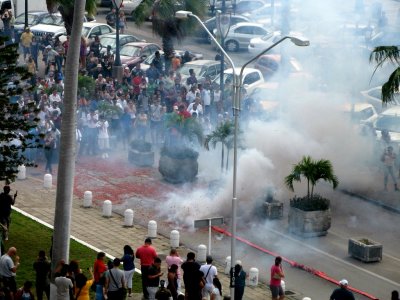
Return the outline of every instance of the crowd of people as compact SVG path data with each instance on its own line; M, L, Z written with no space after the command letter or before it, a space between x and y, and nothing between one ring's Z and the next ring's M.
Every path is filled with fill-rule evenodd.
M120 146L125 150L133 139L139 139L151 142L156 148L164 143L165 130L164 121L167 113L176 113L188 118L195 118L201 124L205 135L211 133L220 123L230 121L229 111L232 106L232 86L227 84L223 99L218 88L214 88L210 77L198 79L194 71L190 69L190 76L184 80L179 72L179 66L185 62L184 57L174 56L172 65L163 60L158 51L146 72L142 70L140 62L132 68L124 66L121 81L116 80L113 74L114 54L110 46L104 52L98 37L89 45L85 39L81 40L80 74L89 78L94 82L94 90L90 90L87 86L80 88L80 92L77 96L77 114L78 120L76 136L78 156L89 155L100 155L105 159L109 156L111 149ZM20 60L25 64L32 76L29 83L36 88L31 92L26 91L16 100L22 108L28 102L34 102L39 110L36 117L40 120L35 133L45 136L43 140L44 151L30 150L27 158L35 160L46 159L45 172L53 173L52 162L56 161L59 148L60 131L63 113L64 91L64 74L66 58L69 46L69 38L62 42L47 35L38 40L27 27L19 39L21 52Z

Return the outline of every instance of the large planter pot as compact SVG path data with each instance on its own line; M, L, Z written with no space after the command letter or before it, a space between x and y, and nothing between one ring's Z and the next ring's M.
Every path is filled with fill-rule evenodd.
M348 254L353 257L358 259L364 262L374 262L382 260L382 245L372 240L364 238L350 238L348 245Z
M129 162L130 162L136 166L143 167L152 167L154 164L154 152L152 151L146 152L142 152L134 149L130 149L128 153L128 158Z
M181 183L194 181L198 173L198 165L197 158L177 158L171 157L167 155L161 155L159 162L159 171L167 182L174 183Z
M283 203L278 201L267 202L267 201L263 204L265 211L264 209L266 217L270 219L279 219L283 217Z
M331 213L330 209L324 210L308 211L304 211L294 207L290 207L289 214L289 231L303 237L311 237L322 236L326 235L328 230L331 226Z

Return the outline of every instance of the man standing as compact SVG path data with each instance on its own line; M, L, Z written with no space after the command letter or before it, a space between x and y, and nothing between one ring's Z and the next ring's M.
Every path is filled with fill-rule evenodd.
M284 298L284 292L281 285L281 279L285 277L283 272L282 265L282 258L279 256L275 258L275 264L271 267L271 271L270 288L272 296L272 300L283 300Z
M8 233L11 220L11 206L15 204L15 202L17 195L17 190L13 196L10 195L11 188L7 185L3 187L3 193L0 194L0 220L1 224L6 228L5 240L8 240Z
M38 300L42 300L43 298L43 291L46 295L48 300L49 298L50 300L50 284L49 277L51 269L51 265L46 256L44 250L40 250L39 253L37 260L34 262L33 267L36 273L36 292L37 298Z
M330 300L355 300L355 298L352 292L347 289L348 285L348 281L345 279L343 279L339 281L340 288L334 290L331 296L330 295Z
M145 299L149 299L149 294L147 290L147 288L149 285L149 278L148 280L150 266L151 267L153 265L154 261L157 256L156 250L151 246L152 242L150 238L146 238L144 244L136 250L136 258L140 259L141 269L142 282L142 286L143 294Z
M163 276L163 272L161 270L161 259L157 257L156 257L152 265L148 270L148 283L147 290L149 295L149 299L152 300L156 300L155 296L158 290L158 288L160 281L160 277Z
M115 28L116 15L116 11L115 8L111 8L113 9L106 15L106 21L108 25L114 28Z
M392 146L388 146L385 150L381 157L381 161L383 162L384 166L384 186L385 192L387 189L388 179L389 175L393 180L394 186L395 191L398 191L397 181L394 174L394 171L396 159L396 155L393 151L393 147Z
M206 282L202 292L203 298L210 298L213 291L214 286L213 285L213 279L217 277L217 269L216 267L212 265L213 259L209 254L206 258L206 264L205 264L200 267L200 271L203 272L204 276Z
M183 277L185 288L185 293L186 299L195 300L201 299L200 276L200 264L195 261L195 253L189 252L187 255L187 260L183 263L181 267L184 272Z
M4 287L7 289L10 294L9 299L13 300L15 294L17 290L15 278L17 269L20 264L19 261L19 256L17 256L17 249L14 247L10 247L6 254L2 255L0 259L0 275L2 278Z
M23 49L24 60L26 60L26 57L29 53L30 55L30 50L34 34L31 32L29 27L27 27L21 35L20 41Z

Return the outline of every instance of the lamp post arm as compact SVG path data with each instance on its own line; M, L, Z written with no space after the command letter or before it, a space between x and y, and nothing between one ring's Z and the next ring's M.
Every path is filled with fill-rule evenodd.
M201 26L207 33L211 39L216 45L220 51L225 55L228 60L229 63L232 68L234 73L235 73L235 66L232 60L229 55L228 55L224 49L220 44L215 38L213 35L207 28L203 23L201 19L196 15L191 13L189 16L195 18Z

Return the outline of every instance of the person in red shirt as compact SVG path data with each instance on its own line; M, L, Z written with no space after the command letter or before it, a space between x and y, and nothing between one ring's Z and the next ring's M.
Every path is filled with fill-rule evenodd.
M143 295L145 299L149 299L149 295L147 290L148 284L148 272L150 268L153 264L154 260L157 256L156 250L151 246L152 242L150 238L146 238L144 244L136 250L136 258L140 259L142 283Z
M275 263L271 268L270 291L271 290L273 300L283 300L284 298L284 292L281 285L281 279L284 278L284 275L282 267L282 258L279 256L275 258Z
M93 271L94 281L96 285L99 283L100 279L103 274L107 269L107 267L104 261L105 257L105 253L104 252L100 252L97 254L97 258L95 262L94 263Z

